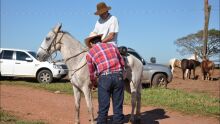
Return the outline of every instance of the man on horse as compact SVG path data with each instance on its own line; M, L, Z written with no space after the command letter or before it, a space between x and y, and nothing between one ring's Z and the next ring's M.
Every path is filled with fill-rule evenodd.
M100 17L97 21L95 25L95 27L93 31L91 32L95 32L97 34L103 34L101 39L102 39L101 43L111 43L117 46L117 39L119 28L119 26L118 21L116 17L111 15L109 12L109 11L111 8L111 7L106 5L104 2L101 2L97 4L97 10L94 14L99 16Z
M113 111L114 113L113 118L113 122L118 124L122 124L124 118L123 111L124 89L123 73L125 64L123 59L118 50L116 46L110 43L103 43L101 39L102 35L98 35L94 33L91 33L89 37L85 39L85 43L90 49L86 57L88 66L89 68L90 75L90 79L93 85L97 84L96 83L96 76L98 76L98 98L99 108L98 115L97 124L107 124L107 118L108 112L110 105L110 97L112 97L113 105Z

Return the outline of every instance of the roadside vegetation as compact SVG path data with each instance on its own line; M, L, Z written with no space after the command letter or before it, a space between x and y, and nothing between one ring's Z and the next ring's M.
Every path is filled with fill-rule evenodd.
M159 88L149 88L151 89L146 89L142 91L142 105L145 106L151 105L149 106L164 107L170 109L180 111L189 114L200 114L210 116L208 115L220 117L220 100L203 93L190 93L180 90L165 89ZM125 98L126 103L129 103L130 99L130 95L126 95Z
M186 92L182 90L167 89L155 88L149 88L147 89L143 89L142 92L142 106L150 106L161 107L178 111L189 114L198 114L202 115L220 117L220 99L218 98L212 97L209 95L205 93L191 92ZM72 87L70 83L55 83L49 84L37 83L33 83L22 81L1 81L1 84L10 85L17 85L26 86L34 88L43 89L52 92L58 91L61 93L70 94L74 93L72 91ZM130 104L131 98L131 96L127 93L125 93L125 104ZM93 92L93 97L97 97L97 92Z
M28 121L24 120L12 115L5 111L1 109L0 110L0 123L3 124L46 124L46 123L39 121Z

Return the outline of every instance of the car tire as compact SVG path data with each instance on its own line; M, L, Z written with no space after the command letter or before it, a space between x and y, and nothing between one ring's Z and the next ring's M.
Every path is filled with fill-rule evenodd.
M53 77L51 71L47 70L41 70L37 75L37 81L40 83L51 83L53 79Z
M155 75L154 76L152 82L152 86L155 87L160 87L167 88L167 83L168 83L166 75L163 74L163 73L159 73Z

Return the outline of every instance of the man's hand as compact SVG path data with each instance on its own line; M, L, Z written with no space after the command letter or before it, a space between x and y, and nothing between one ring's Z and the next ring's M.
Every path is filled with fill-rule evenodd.
M127 71L125 69L123 72L123 79L124 81L127 77Z
M109 35L101 41L103 42L101 43L106 43L114 39L115 35L115 33L111 32L113 33L109 33Z
M97 79L96 77L93 81L92 79L90 85L89 83L89 88L92 89L97 88Z

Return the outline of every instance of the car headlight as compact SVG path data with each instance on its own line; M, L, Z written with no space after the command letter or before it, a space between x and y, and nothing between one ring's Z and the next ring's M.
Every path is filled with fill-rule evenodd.
M52 66L56 69L62 69L62 66L58 65L54 65Z

